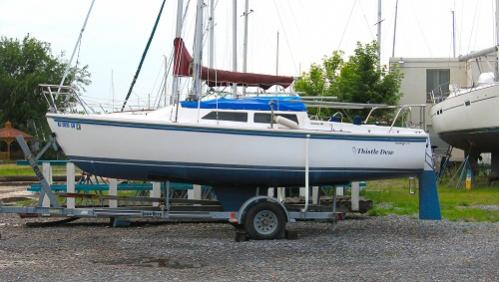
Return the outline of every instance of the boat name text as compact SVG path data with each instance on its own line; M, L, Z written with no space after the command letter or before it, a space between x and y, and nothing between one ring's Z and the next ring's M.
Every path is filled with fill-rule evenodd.
M372 155L389 156L394 154L394 152L395 151L386 149L368 148L362 148L352 147L352 151L354 154L365 155Z

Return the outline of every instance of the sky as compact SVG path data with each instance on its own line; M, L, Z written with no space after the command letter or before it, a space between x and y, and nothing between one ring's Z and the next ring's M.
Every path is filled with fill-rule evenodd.
M279 60L279 74L297 76L303 71L307 71L312 63L320 63L323 57L339 49L344 51L346 57L352 54L357 42L366 43L376 39L377 0L249 0L249 8L254 11L249 14L248 72L276 74L276 33L280 37ZM96 0L85 31L78 54L78 65L89 65L92 83L86 90L85 96L91 101L99 101L105 104L119 104L125 97L159 10L162 0ZM495 0L399 0L395 57L452 57L452 18L451 11L455 11L456 55L493 46L495 41ZM50 43L55 54L64 53L65 58L69 59L92 0L0 0L0 36L22 39L27 34ZM175 25L177 1L167 0L162 17L130 101L131 104L153 104L159 90L164 68L164 57L171 60ZM232 70L232 0L215 0L215 68ZM386 64L392 52L394 18L396 0L382 0L382 63ZM189 4L182 34L188 48L192 51L193 39L195 0L183 0ZM237 0L238 70L242 69L244 9L245 0ZM207 53L205 49L204 58L207 62Z

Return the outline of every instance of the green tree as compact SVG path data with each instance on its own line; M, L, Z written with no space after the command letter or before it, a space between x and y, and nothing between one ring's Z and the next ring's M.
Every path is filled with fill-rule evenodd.
M15 126L28 131L27 123L32 120L41 125L46 123L44 116L47 111L48 106L42 95L36 91L39 84L43 83L52 84L59 84L61 80L67 64L65 61L62 53L58 56L53 55L51 48L49 43L40 41L28 35L21 41L17 39L2 37L0 39L0 123L10 119ZM90 75L88 71L88 66L80 67L72 67L66 80L66 84L70 84L81 90L90 83ZM62 107L68 105L61 104Z
M387 70L386 66L378 67L379 61L377 53L377 45L374 41L373 43L364 44L358 43L353 55L346 61L342 60L342 51L335 51L331 57L323 59L322 65L312 65L309 73L304 73L302 77L297 80L295 84L295 90L311 96L336 96L340 102L371 103L380 103L392 105L396 104L399 100L400 96L399 92L402 75L397 67ZM311 113L319 112L321 117L328 117L332 111L326 110L319 111L311 109ZM367 111L362 111L361 115L367 114ZM350 115L353 111L345 111Z

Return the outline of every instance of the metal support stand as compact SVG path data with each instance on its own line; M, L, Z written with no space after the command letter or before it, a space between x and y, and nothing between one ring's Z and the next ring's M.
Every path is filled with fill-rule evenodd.
M38 206L42 206L45 194L50 200L50 206L56 208L61 207L56 196L51 190L49 183L41 171L37 163L39 157L45 153L51 146L56 146L55 141L52 137L47 144L40 152L37 157L33 157L33 155L28 146L23 136L17 136L16 139L20 146L26 159L29 163L35 173L36 176L40 182L42 189L39 198L38 202Z

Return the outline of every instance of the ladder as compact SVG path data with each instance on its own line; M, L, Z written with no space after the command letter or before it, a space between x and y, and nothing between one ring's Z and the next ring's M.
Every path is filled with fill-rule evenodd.
M452 155L453 147L452 145L449 145L445 154L443 158L443 162L441 163L439 172L437 176L439 184L441 181L441 180L445 173L449 165L451 156Z

